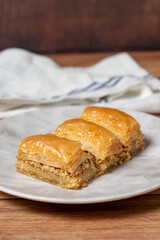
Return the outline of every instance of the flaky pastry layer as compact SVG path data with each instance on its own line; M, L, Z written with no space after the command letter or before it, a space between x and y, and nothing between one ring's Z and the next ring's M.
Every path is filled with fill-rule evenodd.
M143 140L144 136L141 131L139 123L131 116L119 110L115 109L99 107L86 107L81 115L81 118L88 121L93 122L109 130L113 133L119 138L122 143L124 147L128 148L128 150L131 154L131 155L142 149L143 149L144 145Z
M86 153L87 159L72 173L68 172L63 169L57 168L40 162L42 161L38 157L36 162L34 157L33 160L29 154L28 159L25 154L17 157L18 159L16 163L17 171L31 177L59 186L63 188L72 189L78 189L85 186L88 182L102 174L107 170L112 167L122 163L129 160L129 156L128 156L122 152L121 154L116 154L108 157L102 161L101 159L95 159L95 157L91 154L87 152Z
M59 126L58 127L55 131L54 134L59 137L63 137L68 139L73 140L79 141L82 145L82 149L91 153L98 159L104 159L108 156L119 153L122 151L122 145L117 137L111 132L103 127L100 126L94 123L86 121L82 119L72 119L66 121Z
M28 137L22 141L20 143L18 147L18 153L19 157L25 154L27 158L30 154L30 158L34 158L34 161L41 161L41 163L48 164L55 167L60 168L61 168L70 172L73 172L86 158L86 153L82 150L82 146L80 142L74 141L64 138L60 138L52 134L46 134L42 135L37 135Z
M89 157L85 162L78 167L74 173L70 173L62 169L51 166L37 162L26 160L17 160L16 165L18 173L19 172L31 177L59 186L63 188L72 189L78 189L85 186L87 182L94 178L97 174L97 169L94 165L93 162L92 157Z

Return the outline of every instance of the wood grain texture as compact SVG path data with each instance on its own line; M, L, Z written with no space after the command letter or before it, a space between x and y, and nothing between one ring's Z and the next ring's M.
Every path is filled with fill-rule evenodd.
M21 199L4 201L0 201L0 225L1 239L54 239L111 239L121 239L125 240L132 239L132 240L139 239L147 239L158 240L160 233L160 200L159 196L142 196L127 200L109 203L89 205L61 205L35 202Z
M160 0L113 0L30 0L0 0L0 50L9 47L20 47L40 53L48 53L81 51L85 52L113 50L160 49Z
M160 240L160 189L145 195L124 200L114 202L86 205L63 205L35 202L19 198L0 192L0 240L12 240L23 239L27 240L32 239L38 240L39 239L60 240L58 239L73 240L77 239L82 240L94 239L97 240L101 239L132 240ZM112 53L93 53L91 54L59 54L49 55L49 56L62 66L88 66L93 64L105 57L114 54ZM149 70L152 75L160 76L160 52L129 52L139 64Z

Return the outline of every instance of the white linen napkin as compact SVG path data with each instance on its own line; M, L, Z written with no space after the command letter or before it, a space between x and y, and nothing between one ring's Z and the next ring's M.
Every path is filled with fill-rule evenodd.
M8 117L20 113L33 110L43 106L51 106L74 104L88 104L86 105L104 104L109 107L124 108L152 113L160 113L160 81L138 65L127 53L123 53L110 57L104 59L91 67L61 67L53 61L47 57L32 53L22 49L12 48L0 52L0 117Z

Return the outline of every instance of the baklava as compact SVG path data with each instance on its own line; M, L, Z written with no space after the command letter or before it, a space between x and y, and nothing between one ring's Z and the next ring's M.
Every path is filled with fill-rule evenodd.
M88 181L94 178L97 174L97 169L94 164L94 157L86 152L82 150L82 146L80 142L69 140L64 138L60 138L51 134L47 134L45 135L39 135L28 137L20 142L18 149L18 153L16 165L17 171L31 177L59 186L63 188L73 189L77 189L83 186L85 186Z
M93 122L109 130L118 137L121 142L125 151L128 152L131 156L138 152L139 151L144 149L144 142L143 140L144 136L141 131L139 123L131 116L119 110L115 109L99 107L87 107L83 112L81 116L81 118L88 121Z
M53 134L48 134L31 136L26 138L19 143L17 159L16 165L17 171L31 177L68 189L78 189L86 185L88 182L102 174L110 168L129 160L133 154L144 148L143 135L140 129L139 123L131 116L121 111L115 109L95 107L88 107L83 112L80 118L68 120L63 123L55 130Z
M108 130L94 123L86 121L82 119L70 119L72 120L68 120L63 123L55 130L54 134L60 137L63 137L72 140L78 141L82 144L82 148L85 152L89 154L89 153L93 155L95 159L94 163L97 169L98 169L98 173L99 175L103 174L106 170L113 166L115 166L124 162L124 161L128 161L130 157L127 153L123 151L122 145L118 138L111 132Z

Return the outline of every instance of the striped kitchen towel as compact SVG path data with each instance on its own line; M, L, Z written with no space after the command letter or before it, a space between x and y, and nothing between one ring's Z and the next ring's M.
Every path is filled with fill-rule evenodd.
M61 67L53 61L47 57L32 53L22 49L12 48L0 52L0 117L6 117L45 106L56 106L72 104L100 105L102 104L109 107L123 108L153 113L160 113L160 81L155 77L150 74L136 63L127 53L121 53L104 59L91 67Z

